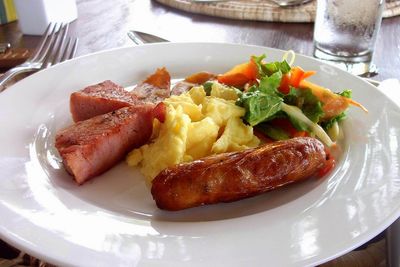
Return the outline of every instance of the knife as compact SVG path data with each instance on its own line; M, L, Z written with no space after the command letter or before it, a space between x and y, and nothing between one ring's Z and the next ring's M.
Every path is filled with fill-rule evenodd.
M141 45L147 43L153 43L166 42L170 42L167 40L162 38L155 35L144 32L132 30L130 31L128 31L127 36L137 45Z

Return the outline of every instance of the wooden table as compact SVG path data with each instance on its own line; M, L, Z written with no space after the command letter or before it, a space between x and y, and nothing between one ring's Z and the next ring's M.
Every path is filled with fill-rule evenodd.
M89 1L77 0L79 17L71 26L71 33L80 38L77 54L82 55L117 47L133 45L125 33L132 29L153 33L175 42L198 41L239 43L265 46L287 50L292 49L296 52L307 55L312 55L313 49L312 41L313 33L313 23L281 23L234 20L202 15L193 14L171 8L150 0L115 0L111 1L93 0ZM391 78L400 78L400 16L384 19L378 38L374 61L379 69L379 74L374 78L380 80ZM0 42L6 41L11 42L14 47L36 47L39 38L34 36L23 36L19 31L18 22L0 26Z
M77 55L84 55L102 50L125 46L134 45L127 36L127 31L134 29L155 34L175 42L197 41L218 42L224 42L265 46L287 50L292 49L300 54L312 55L313 49L312 39L313 35L313 23L280 23L232 20L188 13L164 6L154 1L148 0L115 0L111 1L97 0L77 0L79 18L71 24L70 30L72 35L80 38ZM400 78L400 17L384 19L377 43L375 57L375 62L379 69L379 73L374 79L381 80L389 78ZM0 26L0 42L6 41L11 43L13 47L22 47L33 48L37 45L40 38L36 36L23 36L19 30L18 23L15 22Z

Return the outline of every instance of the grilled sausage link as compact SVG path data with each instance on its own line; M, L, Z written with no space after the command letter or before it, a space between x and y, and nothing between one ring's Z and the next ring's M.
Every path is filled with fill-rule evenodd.
M311 177L326 164L326 155L323 144L315 138L305 137L300 137L293 139L271 143L253 149L210 156L202 159L187 163L183 163L164 170L153 179L151 191L152 195L157 205L160 209L175 211L202 205L223 202L230 202L257 195L276 188Z

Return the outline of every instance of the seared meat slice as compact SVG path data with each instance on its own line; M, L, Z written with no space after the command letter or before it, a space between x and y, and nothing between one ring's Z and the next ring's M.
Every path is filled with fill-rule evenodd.
M70 110L72 114L72 119L76 122L88 119L98 115L104 114L126 106L141 104L137 97L131 94L122 87L109 80L105 81L95 85L89 86L80 91L72 93L70 97Z
M169 72L165 68L161 68L156 70L156 72L148 77L143 82L139 84L133 89L131 93L136 96L140 100L145 102L158 103L162 101L166 98L170 96L170 90L171 78Z
M153 179L151 191L158 208L168 210L180 210L206 204L211 204L221 202L230 202L253 196L282 186L310 178L326 165L326 155L323 144L315 138L300 137L293 139L266 144L260 147L246 150L239 152L225 153L178 165L164 170Z
M113 166L125 156L132 149L139 147L147 142L151 136L152 132L154 114L153 109L154 105L135 106L125 107L109 113L97 116L87 120L79 122L59 132L56 136L55 146L58 150L63 160L64 165L66 169L74 178L78 184L82 184L89 179L104 172ZM162 108L158 108L156 112L159 115Z
M139 105L152 103L157 104L170 95L170 76L168 72L165 68L161 68L136 87L132 92L129 92L122 87L108 80L95 85L89 86L80 91L72 93L70 97L70 110L74 121L76 122L88 119L98 115L104 114L118 109L132 105Z

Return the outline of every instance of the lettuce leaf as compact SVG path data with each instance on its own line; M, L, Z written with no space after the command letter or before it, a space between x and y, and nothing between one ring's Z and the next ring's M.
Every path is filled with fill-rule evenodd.
M283 101L283 99L277 96L272 95L264 93L260 91L256 91L252 92L248 92L243 94L242 95L237 103L241 106L245 108L246 112L244 116L244 120L252 126L256 125L271 118L272 117L281 110L281 104Z
M280 85L282 77L282 73L281 71L277 71L270 76L266 76L261 79L259 85L258 90L266 94L277 96L281 96L278 91L277 89Z
M289 94L284 96L285 102L286 103L291 105L295 105L302 109L303 113L314 123L318 123L324 115L323 107L323 103L314 95L310 89L297 89L291 88Z
M278 92L277 88L279 87L282 77L282 73L279 71L270 76L266 76L261 79L258 87L256 86L251 87L247 92L242 94L239 99L237 103L240 106L244 107L246 111L244 118L246 122L253 126L270 119L276 115L281 109L281 104L283 101L283 99Z
M345 90L340 93L337 93L340 95L347 98L352 98L352 91L347 89L348 90Z
M342 112L342 113L337 116L336 116L332 118L327 121L321 122L321 126L326 130L328 130L332 127L335 122L339 122L345 119L347 116L345 112Z
M260 56L252 56L252 58L256 64L258 68L258 72L261 78L266 76L270 76L275 73L279 71L283 74L284 74L288 73L291 69L290 65L288 64L286 60L280 61L282 62L276 61L277 62L264 63L263 61L266 57L266 55L264 54Z

